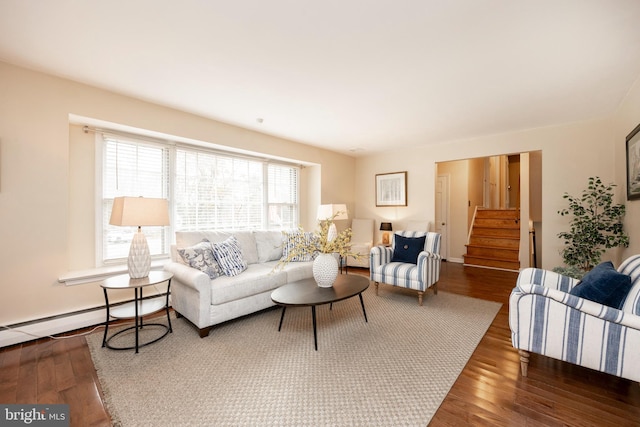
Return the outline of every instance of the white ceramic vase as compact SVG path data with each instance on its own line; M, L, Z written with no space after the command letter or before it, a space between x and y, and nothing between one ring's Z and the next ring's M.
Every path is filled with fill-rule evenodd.
M320 253L315 259L313 263L313 276L319 287L332 287L338 275L339 270L338 266L338 262L335 254Z

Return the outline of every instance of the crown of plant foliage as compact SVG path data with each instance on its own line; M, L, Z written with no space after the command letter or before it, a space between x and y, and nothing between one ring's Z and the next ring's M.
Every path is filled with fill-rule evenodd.
M584 271L588 271L600 262L601 257L607 249L617 247L627 247L629 243L629 237L624 231L622 222L625 212L625 205L613 203L613 190L615 184L604 185L598 176L589 178L587 189L579 196L574 196L564 193L563 198L569 202L569 207L558 211L561 216L572 215L573 217L570 222L570 231L558 233L558 237L564 240L565 247L561 252L566 266L576 267Z
M313 234L313 238L309 239L302 238L298 240L294 247L290 249L289 254L277 264L281 266L296 258L301 258L307 256L312 256L318 253L332 254L336 253L345 258L349 256L359 260L360 255L351 251L351 245L352 229L348 228L337 234L335 238L331 240L328 239L329 234L329 230L333 221L341 212L337 212L333 217L319 221L319 228ZM300 234L304 234L304 229L299 227Z

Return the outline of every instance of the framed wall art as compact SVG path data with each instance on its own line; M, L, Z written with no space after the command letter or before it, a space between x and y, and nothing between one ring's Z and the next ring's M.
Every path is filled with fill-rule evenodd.
M626 138L626 150L627 172L627 200L640 199L640 123Z
M399 172L379 174L375 174L376 207L390 206L407 206L407 171Z

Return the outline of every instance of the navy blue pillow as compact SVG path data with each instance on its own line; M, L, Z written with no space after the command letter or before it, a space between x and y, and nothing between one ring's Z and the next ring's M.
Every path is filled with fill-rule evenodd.
M394 235L394 251L392 257L391 262L402 262L416 264L419 253L424 250L426 236L418 237L406 237L396 234Z
M623 306L626 297L632 285L630 276L617 272L611 262L607 261L602 263L595 267L584 276L581 282L569 292L573 295L619 309Z

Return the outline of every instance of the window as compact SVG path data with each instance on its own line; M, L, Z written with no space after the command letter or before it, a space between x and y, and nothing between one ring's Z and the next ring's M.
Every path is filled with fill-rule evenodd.
M170 227L145 227L144 232L149 244L151 256L168 257L171 238L175 231L186 231L227 229L288 229L297 227L299 215L298 195L299 167L291 165L270 162L264 159L244 157L187 146L150 142L115 136L102 136L102 210L100 223L102 240L99 245L102 249L101 264L121 261L127 257L133 230L108 224L114 197L127 196L162 197L169 200L172 222Z
M121 196L138 196L160 198L167 198L169 187L169 150L165 147L158 145L105 137L103 141L103 148L102 209L101 216L102 234L101 250L103 262L123 259L127 257L134 228L113 226L109 222L114 198ZM144 232L152 255L167 256L168 252L167 234L163 227L145 227Z
M298 223L298 169L287 166L270 164L267 169L268 205L267 228L295 228Z

